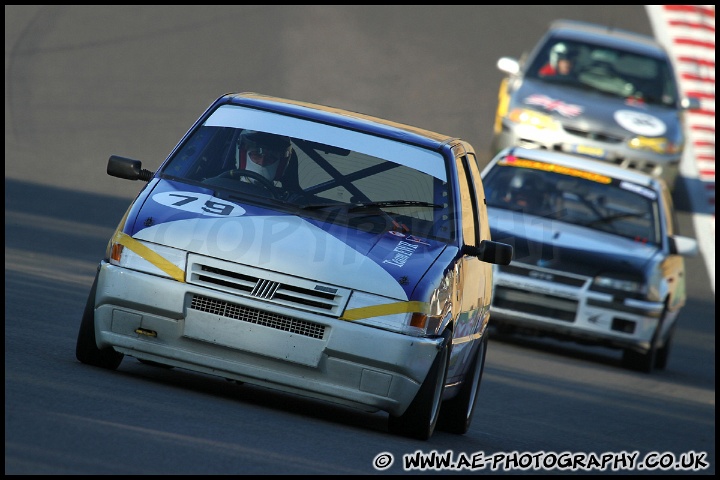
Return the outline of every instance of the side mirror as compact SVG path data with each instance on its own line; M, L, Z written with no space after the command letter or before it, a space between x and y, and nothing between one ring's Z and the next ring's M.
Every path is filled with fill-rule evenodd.
M155 173L141 168L142 164L141 161L113 155L108 159L107 172L108 175L124 179L149 181Z
M464 245L461 252L464 254L478 257L481 261L494 264L507 265L511 262L513 254L513 247L507 244L488 240L483 240L479 247L468 245Z
M519 61L515 59L510 57L501 57L497 62L497 68L501 71L510 75L517 75L520 71L520 66Z
M679 235L669 236L670 250L671 254L676 254L687 257L693 257L697 255L699 250L698 247L698 243L695 239Z
M684 97L681 101L681 105L682 109L687 110L699 110L701 107L701 103L699 98L695 97Z

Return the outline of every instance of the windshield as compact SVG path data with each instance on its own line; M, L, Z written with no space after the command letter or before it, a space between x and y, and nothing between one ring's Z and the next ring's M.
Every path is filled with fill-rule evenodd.
M222 106L191 134L162 169L163 178L195 184L212 190L215 196L233 201L258 205L305 217L374 233L397 231L405 234L448 241L455 237L452 196L447 180L446 162L440 153L410 145L336 127L237 106Z
M597 91L605 94L634 100L639 103L643 103L675 107L678 100L678 93L672 70L666 58L658 58L604 46L556 38L549 41L540 51L527 72L527 77L553 83L560 83L570 86Z
M629 238L639 242L657 245L661 244L658 202L655 192L643 186L580 170L509 156L491 169L483 180L488 206L522 212Z

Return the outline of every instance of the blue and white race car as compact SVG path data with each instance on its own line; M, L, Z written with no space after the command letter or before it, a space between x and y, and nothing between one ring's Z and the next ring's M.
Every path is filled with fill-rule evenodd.
M116 370L126 354L146 363L182 368L372 411L388 411L390 432L427 440L437 427L463 435L469 428L483 371L492 288L492 264L510 264L513 247L491 241L482 183L473 148L463 140L343 110L250 93L220 96L200 117L155 173L142 168L140 161L110 156L108 174L147 183L125 213L110 241L89 294L77 340L76 355L80 362Z
M544 335L623 350L622 364L628 368L645 372L666 368L679 314L686 301L686 275L684 257L697 255L697 240L679 234L669 189L663 180L593 159L542 150L512 147L499 152L482 171L493 238L514 246L513 264L495 266L494 287L491 309L492 323L502 332Z

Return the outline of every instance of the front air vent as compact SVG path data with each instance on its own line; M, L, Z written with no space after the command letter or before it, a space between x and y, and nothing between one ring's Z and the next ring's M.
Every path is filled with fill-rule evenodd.
M311 280L285 275L274 271L264 270L248 266L190 254L187 283L197 285L225 292L268 302L275 304L338 318L345 307L351 291L330 285L320 284Z
M296 334L318 339L323 339L326 326L311 322L244 306L221 300L199 295L193 295L189 308L199 311L230 318Z

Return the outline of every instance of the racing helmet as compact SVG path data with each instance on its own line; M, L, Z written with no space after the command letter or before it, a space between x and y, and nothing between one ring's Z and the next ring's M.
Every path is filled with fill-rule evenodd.
M567 59L571 61L574 61L577 54L576 49L572 46L562 42L559 42L552 47L549 54L549 62L551 66L556 70L558 66L558 62L562 59Z
M256 172L271 181L280 179L286 169L292 153L292 147L289 137L264 132L245 130L238 139L236 153L236 160L237 168Z

